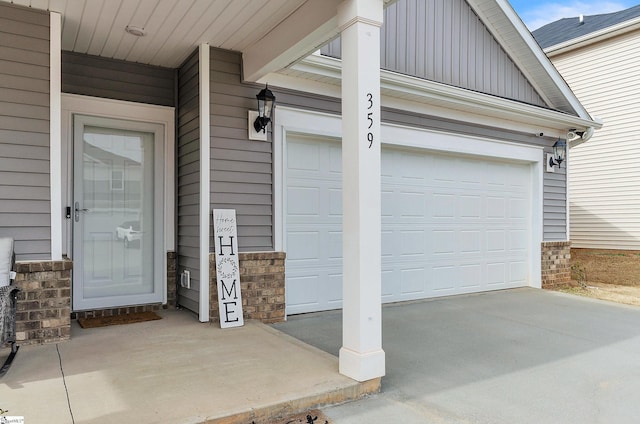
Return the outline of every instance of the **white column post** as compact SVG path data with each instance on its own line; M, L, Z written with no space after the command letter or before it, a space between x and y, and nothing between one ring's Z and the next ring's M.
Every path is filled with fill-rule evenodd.
M383 376L385 372L385 354L382 348L381 299L381 193L380 86L380 28L383 18L383 0L346 0L338 7L338 18L342 41L342 138L343 204L343 345L340 351L339 364L340 373L359 381L365 381Z

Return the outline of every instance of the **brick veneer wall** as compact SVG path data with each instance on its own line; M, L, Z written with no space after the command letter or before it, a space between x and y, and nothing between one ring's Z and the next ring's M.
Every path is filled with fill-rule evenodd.
M175 308L176 304L177 295L176 276L177 256L175 252L167 252L167 308Z
M169 307L175 307L176 301L176 261L174 252L167 252L167 305L155 304L143 305L75 312L71 313L71 281L73 264L71 260L30 262L17 262L16 267L17 273L15 286L20 289L17 297L16 316L16 339L20 345L54 342L69 339L71 319L90 317L112 316L134 312L155 311Z
M142 312L157 311L161 310L164 306L161 304L147 304L145 305L136 305L112 308L81 311L73 312L71 316L72 319L114 316L123 315L130 313Z
M542 276L542 288L552 287L558 284L566 283L571 280L570 251L571 243L568 241L564 242L542 242L541 272Z
M241 289L243 308L243 315L245 319L254 319L267 323L282 322L285 317L285 252L260 252L258 253L240 253L239 258ZM215 261L215 254L211 253L210 258L210 321L219 323L219 315Z
M65 340L70 338L70 304L72 263L69 259L60 261L22 262L16 263L16 287L20 289L17 296L16 315L16 338L19 344L35 344Z

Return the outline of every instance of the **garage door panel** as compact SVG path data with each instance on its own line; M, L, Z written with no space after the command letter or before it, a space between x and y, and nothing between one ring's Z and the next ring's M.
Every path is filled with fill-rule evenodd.
M337 218L341 220L342 212L342 191L340 187L329 186L328 191L328 198L327 213L328 217Z
M513 165L507 165L506 168L509 175L507 182L509 190L520 193L527 190L530 184L530 176L526 169Z
M504 262L500 262L496 263L487 263L487 283L489 286L504 285L506 281L506 267Z
M465 187L466 185L470 185L476 187L483 183L486 172L486 167L484 163L479 163L477 159L472 159L459 157L449 159L454 163L455 171L450 173L456 182L458 182L458 187Z
M480 230L463 230L459 232L459 252L462 254L481 254L481 244L482 235Z
M488 253L497 253L503 255L506 251L506 231L501 229L497 230L490 230L486 231L487 237L487 247L486 249Z
M381 193L381 214L383 221L387 218L393 218L395 215L395 209L393 200L395 195L395 192L387 190L383 190Z
M329 265L342 263L342 231L336 229L335 226L317 226L312 229L307 226L297 226L297 228L289 228L286 241L288 249L287 259L290 265L302 267L325 263Z
M321 279L320 273L315 275L291 275L287 277L287 298L288 308L295 308L309 310L322 306L319 295L320 291L324 290L324 285Z
M433 171L433 186L444 188L454 188L457 182L455 168L457 167L456 161L446 156L434 156L429 165Z
M417 255L424 256L426 250L425 247L425 230L406 230L399 232L401 243L396 243L395 245L400 247L400 254L404 256L415 256Z
M504 197L488 196L487 199L487 219L503 220L507 215L506 204L506 200Z
M327 245L329 246L328 254L327 255L329 259L341 261L342 259L342 231L333 230L328 232L328 241Z
M453 194L443 193L434 193L431 198L432 210L433 210L432 215L435 218L455 218L456 206L456 198Z
M296 187L289 187L287 191L287 196L289 200L287 207L288 208L288 212L292 217L296 215L319 217L320 213L320 187L303 187L300 186Z
M331 267L326 267L316 268L310 267L305 270L298 270L287 274L287 287L286 292L288 313L302 313L317 310L322 310L340 308L342 305L342 275L341 268Z
M397 246L397 242L395 240L395 232L391 230L383 230L381 233L381 256L384 258L389 258L393 257L396 251L395 247Z
M307 174L313 174L320 175L323 169L320 165L320 150L324 147L318 144L292 142L288 144L287 166L289 170L307 171Z
M530 213L529 208L529 203L527 199L521 198L515 198L511 197L510 200L509 214L509 218L514 219L524 220L528 219L529 213Z
M492 190L498 190L501 192L505 190L509 181L513 177L513 173L509 171L510 167L504 164L496 162L487 162L485 166L486 166L486 173L485 177L488 185Z
M530 271L531 221L531 170L529 166L461 156L441 155L425 152L383 148L382 155L381 199L382 225L382 302L391 302L523 286L527 285ZM314 263L309 259L298 260L287 240L287 314L341 307L341 264L342 246L341 217L342 203L340 166L334 162L341 154L339 144L314 142L322 148L317 149L319 169L312 175L304 169L288 169L286 177L288 187L318 187L318 214L292 214L287 209L286 224L288 233L318 231L319 238L296 242L317 243L317 249L306 249L305 257L317 251L318 260ZM312 273L322 288L315 301L291 302L290 278L310 278ZM310 212L313 208L306 205L304 210ZM306 201L302 196L295 201Z
M288 257L292 263L303 261L307 263L312 262L317 262L321 260L320 243L319 243L321 235L319 231L299 231L301 232L289 231L287 239L287 244L289 252Z
M388 155L381 156L381 178L382 182L387 181L389 177L396 174L397 172L395 169L398 161L394 160L394 155L390 154Z
M434 256L441 255L451 255L456 253L456 232L453 230L432 230L431 234L433 242L432 244L433 248L431 252Z
M521 230L511 230L509 233L510 244L509 245L509 250L513 253L526 253L529 245L528 232Z
M460 195L458 199L459 211L459 218L466 220L476 220L480 219L483 215L483 198L478 195L473 196L469 195Z
M330 307L341 307L342 301L342 280L343 276L341 272L330 272L327 276L327 291L326 289L327 302Z
M477 289L481 287L480 281L483 279L477 278L483 274L483 265L480 263L466 263L461 265L459 271L460 281L460 288L469 291L467 290Z
M403 184L417 184L424 185L429 178L428 171L428 167L426 161L426 157L407 153L401 153L398 159L402 165L395 170L399 171L399 175Z
M338 177L339 179L342 172L342 154L341 145L337 143L331 143L329 146L328 156L322 155L323 159L328 160L328 163L325 165L330 174Z
M526 283L528 276L528 272L529 270L528 263L524 260L520 261L515 261L510 263L510 278L509 280L512 286L517 287L522 285Z
M414 192L400 191L393 204L402 205L402 207L397 207L398 213L397 211L396 216L409 218L414 217L423 217L426 213L426 201L427 193L421 192Z
M395 277L396 273L393 268L387 268L383 264L381 274L381 293L383 299L394 299L398 297L400 292L400 280Z
M402 295L409 295L424 294L426 285L425 285L427 273L425 267L421 265L421 267L402 269L400 270L401 292Z
M432 269L433 292L441 296L455 293L457 279L458 277L456 267L452 265L444 265L440 266L434 266Z

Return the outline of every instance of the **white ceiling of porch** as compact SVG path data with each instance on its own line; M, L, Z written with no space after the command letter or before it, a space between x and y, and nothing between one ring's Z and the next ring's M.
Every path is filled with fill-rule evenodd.
M243 51L260 40L304 4L308 0L0 0L18 5L59 12L62 16L62 46L64 50L172 68L178 67L194 49L197 45L206 42L215 47L239 51ZM127 25L145 28L146 35L140 38L124 32Z

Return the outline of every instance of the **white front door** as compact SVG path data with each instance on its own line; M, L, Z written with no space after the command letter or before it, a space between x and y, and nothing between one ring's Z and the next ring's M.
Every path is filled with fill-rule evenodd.
M73 309L78 310L126 306L163 302L162 274L163 214L162 161L157 159L162 156L162 125L79 115L75 115L73 136L74 166L74 198L71 212L73 224Z

